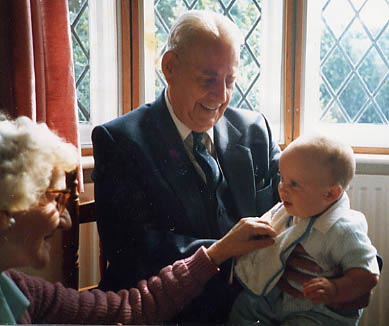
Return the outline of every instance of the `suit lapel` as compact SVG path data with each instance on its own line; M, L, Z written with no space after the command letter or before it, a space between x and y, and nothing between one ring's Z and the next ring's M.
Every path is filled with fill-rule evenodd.
M187 154L183 142L171 117L165 103L163 94L156 100L156 106L151 109L154 110L152 125L155 127L155 133L153 137L158 137L161 141L156 142L160 144L162 140L164 145L159 145L154 147L154 151L161 173L173 190L181 202L189 219L184 219L185 223L190 222L191 226L185 225L185 229L189 228L200 234L205 235L205 229L208 224L206 221L202 222L201 220L206 218L206 213L196 179L198 177L192 163Z
M252 157L250 149L240 144L241 132L237 129L223 116L215 126L215 144L219 161L236 204L238 216L243 217L250 212L255 212L255 182L253 172L254 170Z

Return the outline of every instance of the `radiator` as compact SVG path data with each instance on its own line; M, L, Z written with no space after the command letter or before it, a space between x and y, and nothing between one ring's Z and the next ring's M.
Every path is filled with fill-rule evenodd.
M384 260L384 267L378 284L373 293L369 306L364 312L359 326L376 326L380 325L385 326L389 325L389 277L386 271L389 271L389 176L367 175L356 175L352 182L350 189L347 191L350 197L351 207L364 213L368 223L370 239Z

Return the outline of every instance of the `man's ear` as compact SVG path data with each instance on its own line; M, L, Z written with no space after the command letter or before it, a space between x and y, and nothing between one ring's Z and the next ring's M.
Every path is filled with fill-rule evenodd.
M331 186L325 194L325 196L326 200L330 202L335 201L338 199L339 199L343 192L344 191L342 186L338 184L336 185Z
M165 52L162 58L161 65L162 71L168 84L172 82L173 75L175 71L178 61L177 54L173 51L169 51Z

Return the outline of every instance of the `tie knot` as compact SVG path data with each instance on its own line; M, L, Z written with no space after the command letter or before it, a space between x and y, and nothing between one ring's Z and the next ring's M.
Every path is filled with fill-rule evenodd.
M194 132L193 130L192 134L193 140L193 147L196 148L201 144L202 144L202 141L204 134L203 132L199 133L200 132Z

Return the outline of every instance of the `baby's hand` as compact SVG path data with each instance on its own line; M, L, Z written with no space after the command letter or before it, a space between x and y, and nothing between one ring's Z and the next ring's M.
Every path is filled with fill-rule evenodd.
M323 277L318 277L304 283L303 291L305 298L310 300L316 304L327 304L332 302L337 294L337 288L335 284L328 279Z

